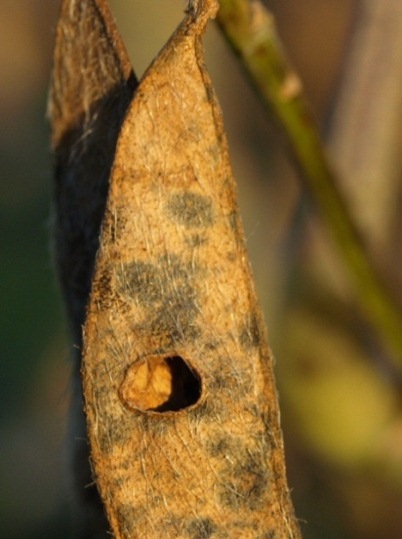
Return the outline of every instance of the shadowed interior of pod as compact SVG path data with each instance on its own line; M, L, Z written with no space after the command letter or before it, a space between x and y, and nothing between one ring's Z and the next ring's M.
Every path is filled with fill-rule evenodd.
M176 412L190 407L196 404L200 399L202 386L200 375L179 355L151 355L142 360L131 365L127 370L123 381L120 387L120 397L126 406L142 411L162 412Z

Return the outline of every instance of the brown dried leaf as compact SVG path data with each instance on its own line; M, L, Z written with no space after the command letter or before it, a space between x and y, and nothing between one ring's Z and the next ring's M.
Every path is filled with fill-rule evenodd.
M272 363L250 274L220 111L204 65L201 38L208 19L216 13L216 0L192 1L185 19L143 78L125 120L118 143L86 324L83 373L92 462L115 538L209 538L299 538L287 489Z
M63 0L57 29L49 107L55 163L54 227L56 260L61 284L75 344L81 346L82 330L90 288L101 223L104 214L109 180L117 139L125 113L130 102L136 83L125 49L118 34L107 3L103 0ZM88 456L80 379L80 367L81 351L76 347L71 425L72 460L75 471L75 488L84 519L92 522L87 525L93 530L102 527L102 510L94 487L88 488L88 484L92 482Z

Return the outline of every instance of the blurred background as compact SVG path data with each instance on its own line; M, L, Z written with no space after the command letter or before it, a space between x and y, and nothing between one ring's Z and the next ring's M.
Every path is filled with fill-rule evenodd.
M216 27L211 24L206 36L207 62L223 109L249 250L275 357L290 485L304 539L396 539L402 537L402 422L401 399L402 373L354 301L353 287L334 245L302 190L279 133L253 93ZM10 539L67 538L69 529L68 495L63 444L68 403L69 355L72 346L67 340L63 309L52 265L51 234L52 167L49 146L49 131L45 116L53 39L59 4L57 0L0 0L0 233L1 243L0 284L1 372L0 433L0 536ZM401 196L402 10L398 0L268 0L290 58L300 74L351 207L372 256L394 297L402 304ZM110 0L136 72L139 77L180 20L185 4L183 0Z

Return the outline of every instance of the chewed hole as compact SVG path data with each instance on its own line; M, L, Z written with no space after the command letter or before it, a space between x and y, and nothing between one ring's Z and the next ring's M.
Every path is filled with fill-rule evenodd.
M201 395L201 379L197 372L192 369L181 356L164 356L154 355L148 357L140 363L135 363L130 366L120 387L120 397L127 406L141 411L166 412L176 412L192 406L197 403Z

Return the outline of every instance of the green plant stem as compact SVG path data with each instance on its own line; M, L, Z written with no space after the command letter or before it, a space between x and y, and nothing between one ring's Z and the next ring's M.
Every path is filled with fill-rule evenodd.
M321 216L334 239L347 269L354 282L354 287L358 304L367 318L381 335L399 370L402 370L402 313L378 275L365 249L357 228L348 210L346 202L338 189L336 179L324 150L316 124L302 90L302 84L286 58L275 28L274 19L260 0L220 0L220 9L217 17L218 23L226 38L240 59L258 93L283 131L295 160L305 187L319 209Z

